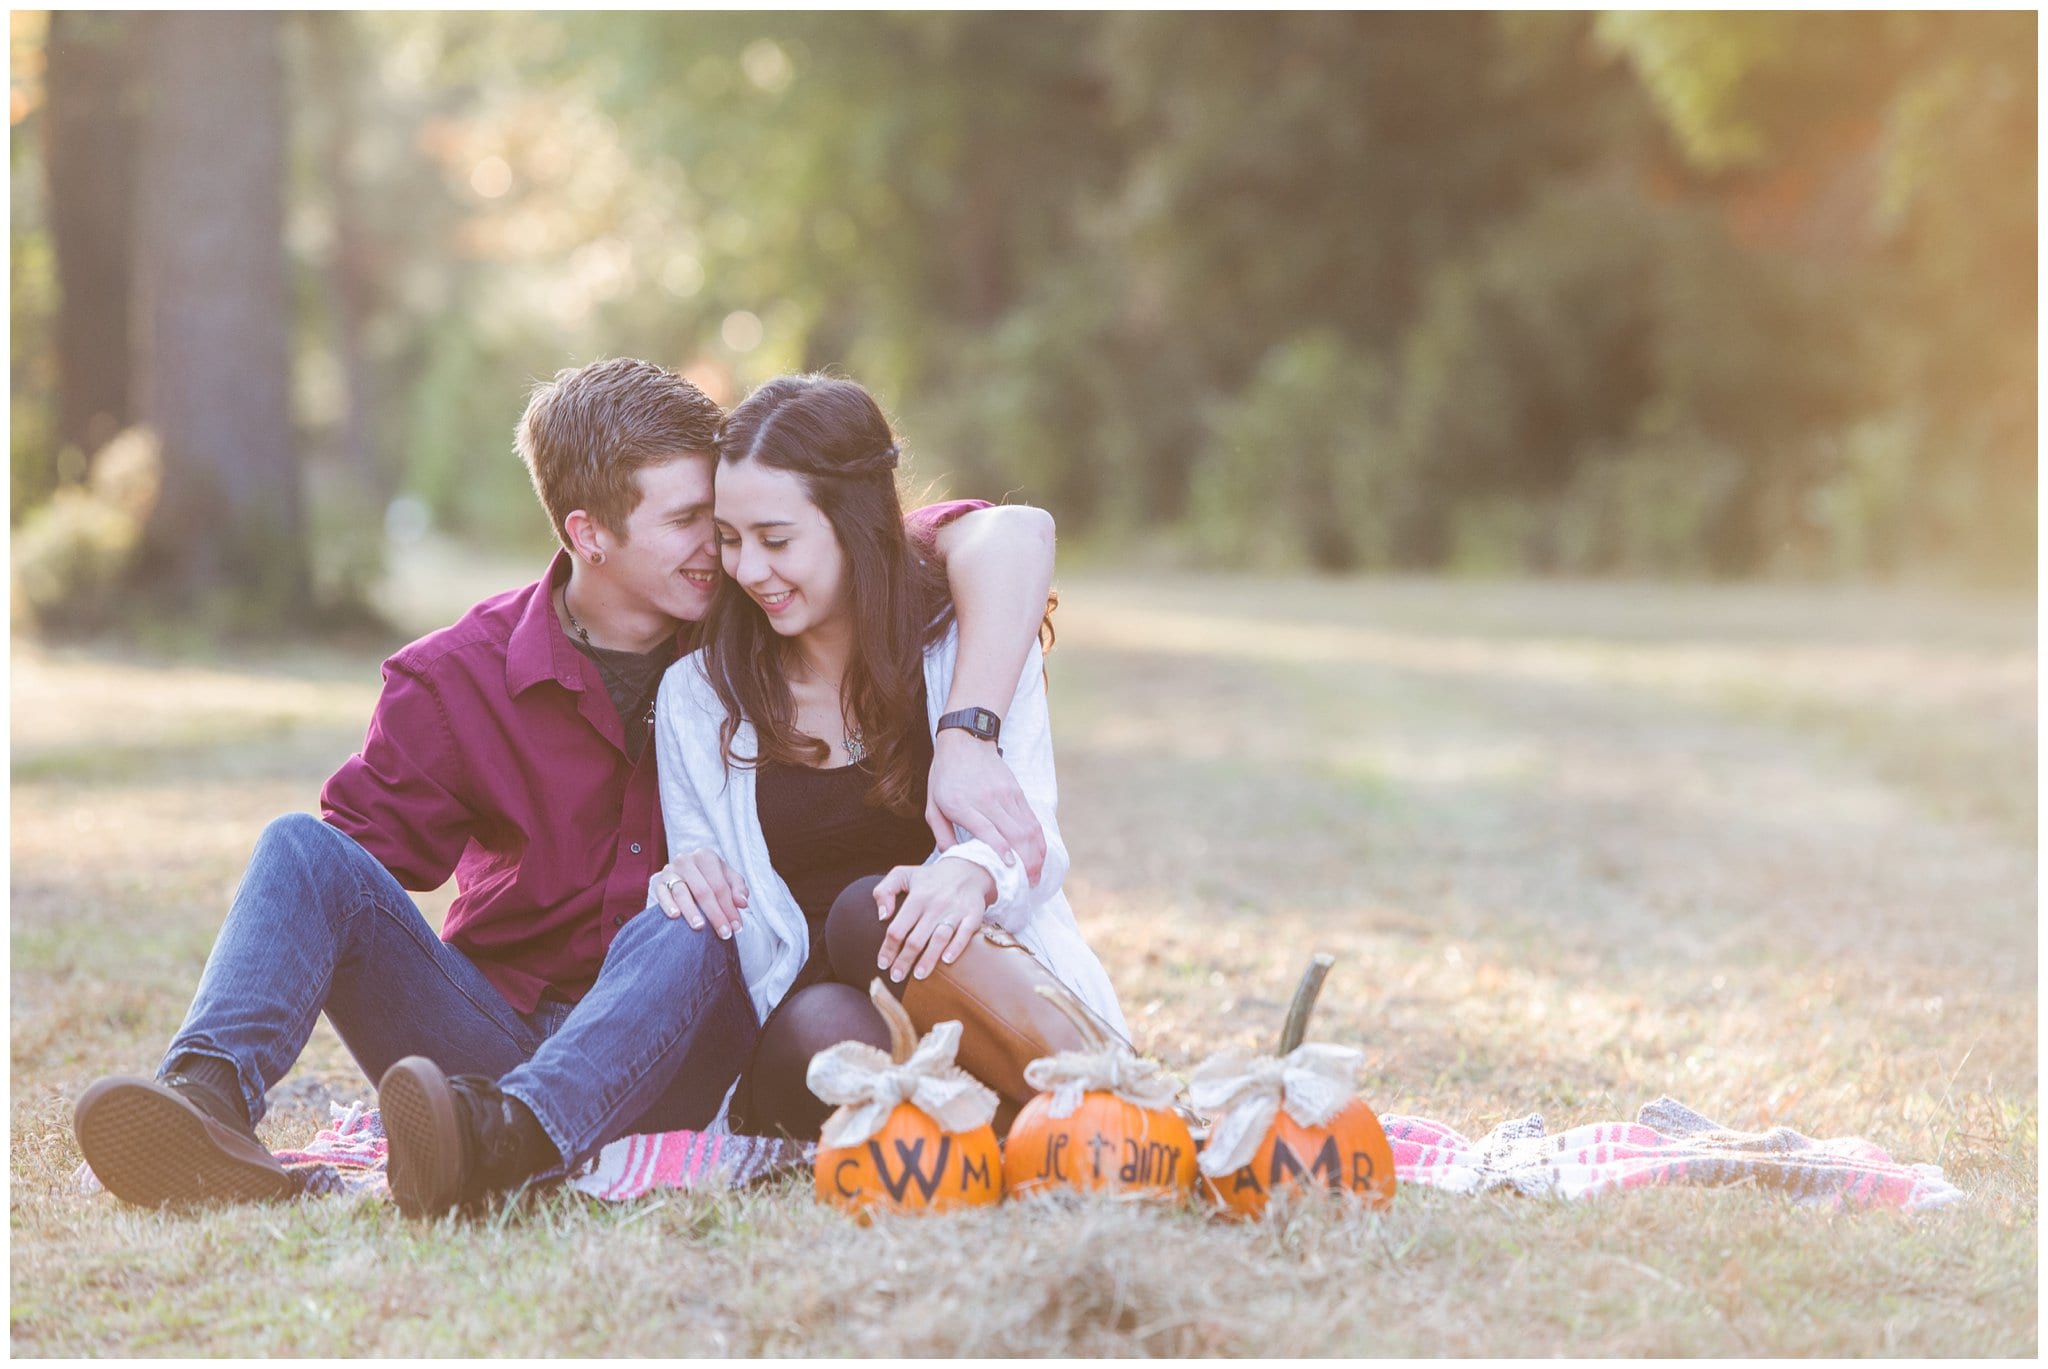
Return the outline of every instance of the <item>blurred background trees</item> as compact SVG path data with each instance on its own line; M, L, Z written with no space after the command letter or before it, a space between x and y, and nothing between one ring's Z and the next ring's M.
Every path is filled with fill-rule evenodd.
M12 481L17 593L47 624L90 627L144 602L254 627L348 607L376 580L386 537L422 528L541 555L549 540L509 441L527 386L559 367L623 352L679 367L727 401L779 370L830 366L870 384L906 432L914 476L948 490L1042 502L1058 516L1069 553L1180 564L1556 573L2032 577L2036 525L2035 18L2032 14L351 14L146 16L99 12L12 17Z

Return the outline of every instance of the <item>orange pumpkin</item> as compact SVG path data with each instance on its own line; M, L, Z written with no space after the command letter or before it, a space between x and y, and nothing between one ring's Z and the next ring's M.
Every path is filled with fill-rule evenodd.
M1150 1106L1107 1088L1087 1089L1067 1117L1055 1116L1056 1092L1042 1092L1027 1103L1011 1126L1004 1147L1005 1188L1013 1198L1106 1190L1165 1201L1178 1201L1190 1192L1196 1176L1196 1151L1187 1126L1171 1105L1175 1087L1161 1076L1147 1079L1141 1070L1133 1083L1143 1092L1156 1095L1164 1106ZM1070 990L1040 986L1038 991L1062 1010L1083 1033L1083 1051L1033 1062L1034 1072L1070 1059L1085 1068L1091 1062L1074 1057L1095 1056L1106 1072L1114 1072L1116 1057L1132 1054L1075 1004Z
M1307 1126L1296 1120L1284 1099L1248 1163L1219 1176L1204 1170L1201 1189L1229 1215L1250 1219L1262 1215L1275 1192L1325 1190L1351 1193L1376 1209L1390 1205L1395 1195L1396 1179L1391 1149L1376 1115L1363 1099L1354 1097L1320 1125ZM1332 962L1331 956L1316 955L1297 990L1281 1039L1279 1057L1288 1058L1301 1046L1311 1011Z
M988 1111L980 1125L954 1132L911 1102L897 1103L877 1132L856 1143L837 1147L821 1144L814 1161L815 1192L821 1202L859 1215L865 1222L874 1210L900 1213L929 1212L995 1204L1002 1196L1002 1156L996 1136L986 1117L992 1115L994 1098L990 1093ZM869 995L889 1026L892 1062L900 1066L909 1060L918 1043L915 1030L900 1004L877 978Z
M1321 1127L1302 1127L1282 1109L1251 1162L1220 1178L1203 1177L1205 1193L1232 1215L1251 1219L1263 1213L1273 1193L1282 1189L1322 1188L1352 1192L1372 1208L1383 1208L1391 1204L1396 1187L1392 1151L1374 1111L1361 1099L1356 1099Z

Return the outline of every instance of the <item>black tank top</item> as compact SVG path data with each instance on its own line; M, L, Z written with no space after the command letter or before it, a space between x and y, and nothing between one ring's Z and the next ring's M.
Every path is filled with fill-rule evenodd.
M821 927L839 893L856 879L885 873L894 866L921 864L935 847L923 814L933 750L930 735L920 728L914 738L919 776L913 793L914 815L902 816L865 801L875 777L868 763L825 769L762 762L757 775L757 814L772 865L790 889L814 931ZM924 706L921 692L918 705L921 716Z

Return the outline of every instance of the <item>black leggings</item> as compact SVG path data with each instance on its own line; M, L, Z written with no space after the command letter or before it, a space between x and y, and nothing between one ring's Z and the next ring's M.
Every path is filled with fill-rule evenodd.
M813 1055L835 1044L854 1039L887 1050L891 1042L886 1025L868 998L868 985L879 975L900 1000L904 986L889 980L876 965L889 924L879 918L872 891L883 876L877 875L852 882L836 897L821 934L814 935L809 958L792 987L766 1020L735 1095L731 1121L736 1132L785 1135L815 1141L833 1108L809 1092L805 1075Z

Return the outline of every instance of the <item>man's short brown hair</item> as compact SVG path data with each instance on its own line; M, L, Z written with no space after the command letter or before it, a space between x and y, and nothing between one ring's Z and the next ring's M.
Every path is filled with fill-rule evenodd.
M557 372L551 380L536 384L517 427L515 443L541 501L565 546L569 543L565 522L567 514L580 508L622 540L626 522L639 500L637 471L687 453L714 457L724 418L723 410L688 379L644 360L615 358Z

